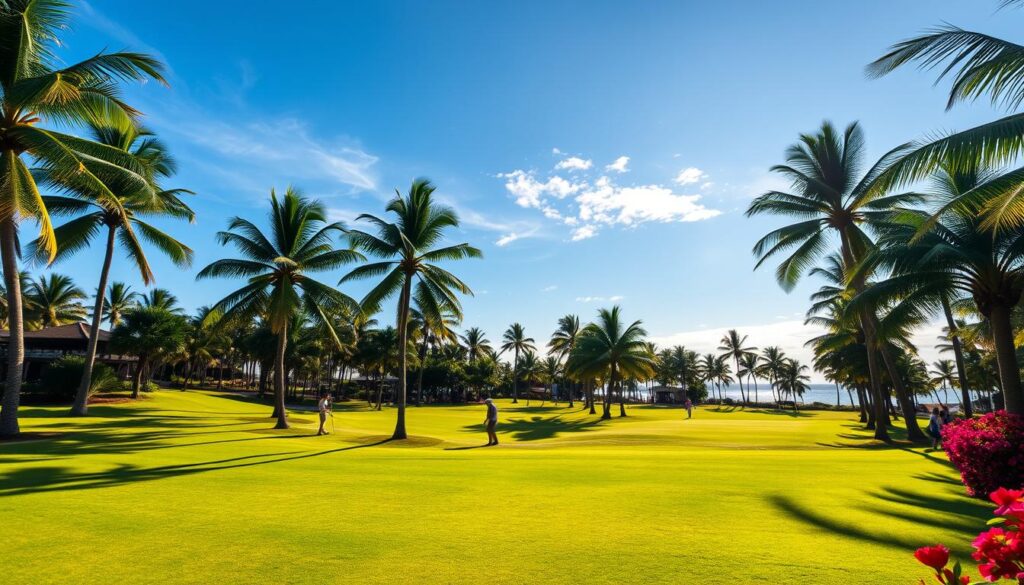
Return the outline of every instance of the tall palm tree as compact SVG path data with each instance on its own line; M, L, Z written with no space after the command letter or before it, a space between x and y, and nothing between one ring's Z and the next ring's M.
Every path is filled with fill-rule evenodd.
M527 387L527 407L532 396L532 384L543 376L543 362L533 350L527 350L522 355L519 361L516 373L517 377L525 382Z
M542 373L543 379L547 381L548 385L548 390L554 400L554 387L562 373L562 365L560 359L554 356L547 356L542 363ZM571 401L571 392L570 399Z
M98 345L104 295L116 245L120 241L123 257L138 270L145 285L151 284L154 277L138 235L158 249L180 267L190 266L193 250L148 222L145 218L162 216L193 220L194 212L178 197L184 190L161 190L157 182L174 174L175 165L166 148L153 134L130 121L118 125L93 122L89 127L95 142L120 150L140 161L144 176L152 183L152 189L140 192L132 182L110 181L107 186L117 199L113 201L99 193L87 182L55 176L47 169L42 169L40 182L64 191L70 196L48 196L43 199L51 213L78 216L54 230L58 245L57 261L64 259L89 246L95 236L105 232L105 253L100 272L92 320L82 376L71 411L73 415L85 415L94 362ZM40 239L31 245L37 257L43 259L47 256Z
M503 334L500 354L506 351L512 351L514 356L512 369L513 375L513 403L518 403L519 362L521 353L531 351L536 351L534 339L526 336L524 327L518 323L513 323Z
M281 200L272 189L268 216L270 231L266 234L250 221L237 217L230 220L227 231L218 232L217 238L220 245L233 245L243 257L238 259L223 259L212 262L197 274L197 279L221 277L247 279L247 284L226 296L213 306L213 310L220 311L224 322L251 320L261 314L277 338L274 366L275 405L278 429L289 428L285 406L285 359L290 323L302 311L315 323L329 321L330 315L357 308L355 301L341 292L310 277L310 273L334 270L343 265L363 259L362 255L352 250L334 248L332 239L345 231L341 222L327 223L327 212L320 202L305 198L289 187ZM336 346L342 344L329 326L327 330Z
M760 357L753 351L748 352L743 355L738 364L737 377L746 376L748 380L747 394L749 399L750 391L750 382L753 382L754 390L754 394L753 403L758 404L758 394L757 377L760 365Z
M852 123L841 133L827 120L817 133L801 135L800 142L787 149L786 164L771 167L792 182L792 192L770 191L758 196L748 207L747 216L767 214L798 218L798 222L772 231L755 244L754 253L758 257L757 268L780 253L789 253L776 270L777 280L785 290L791 290L803 275L827 250L831 236L838 236L840 253L844 266L851 271L874 245L861 225L885 213L887 209L918 200L919 196L912 193L885 195L874 183L882 167L903 152L902 148L894 149L858 178L858 173L864 154L864 137L857 123ZM875 351L868 351L868 360L872 391L876 399L876 408L885 409L881 383L881 368ZM859 315L868 347L877 348L875 316L865 307ZM876 439L889 441L886 425L877 425L874 434ZM856 292L863 291L863 279L854 279L849 286ZM890 367L890 377L896 378Z
M770 346L762 349L761 358L761 369L763 377L768 380L774 395L777 388L776 384L781 374L783 364L786 357L783 351L778 346ZM777 406L780 399L776 396L776 400Z
M440 261L482 257L480 250L466 243L437 247L443 240L448 230L459 227L458 215L450 208L436 203L433 198L435 187L426 179L417 179L412 184L407 195L398 194L386 205L386 211L395 215L396 222L392 223L371 214L361 214L356 221L366 221L376 230L376 234L354 229L349 232L350 242L356 247L384 260L357 267L344 277L342 281L380 276L384 278L362 299L363 310L371 313L376 312L385 300L398 293L397 320L400 348L407 348L409 311L415 282L418 295L442 307L461 312L461 305L455 293L472 295L471 289L456 276L435 264ZM392 439L407 439L405 422L408 362L406 350L401 352L396 424Z
M955 367L952 360L939 360L932 363L931 377L929 381L933 386L940 385L944 396L944 402L948 402L948 398L947 389L954 386L958 383L956 378Z
M414 295L416 304L411 310L409 324L411 337L419 337L420 346L418 353L418 368L416 390L416 404L420 405L422 401L422 385L428 352L432 346L436 348L448 344L455 343L458 339L458 335L453 328L460 324L463 317L461 308L444 306L437 304L430 298L422 298L426 289L419 287Z
M137 305L137 300L140 296L138 292L132 291L131 287L125 283L114 281L110 286L104 298L102 317L108 321L111 330L119 324L124 313L129 309Z
M53 273L48 276L44 275L30 281L24 296L29 315L29 320L37 324L41 328L57 326L80 322L86 317L87 312L85 307L82 303L87 297L84 291L75 284L69 276Z
M744 356L756 351L758 347L746 346L747 341L747 336L741 336L735 329L731 329L722 337L718 349L733 358L736 367L737 379L741 395L741 399L745 404L746 398L744 391L742 382L741 369L741 362Z
M483 330L477 327L472 327L459 337L467 350L467 361L472 362L494 351L493 350Z
M574 349L579 337L581 330L580 321L578 316L573 314L567 314L559 319L557 327L548 343L548 347L559 360L564 360ZM574 389L569 387L568 391L570 408L574 407Z
M783 365L779 381L780 389L788 394L792 396L794 410L798 410L798 398L802 397L809 388L809 384L810 379L806 372L808 371L808 367L799 363L797 360L790 359L786 359Z
M0 435L19 434L18 411L24 354L23 319L18 263L18 221L23 218L36 219L40 227L39 236L49 261L58 251L49 215L26 161L32 161L58 175L89 183L106 196L112 196L103 181L114 177L134 181L145 191L146 181L135 171L134 162L113 149L88 140L39 126L44 122L69 127L94 119L121 119L137 117L138 113L118 97L118 81L153 79L164 83L161 63L145 54L125 52L100 54L66 67L55 54L69 18L69 4L63 0L6 0L0 4L0 89L0 134L5 138L0 143L0 254L7 297L9 338L7 378L0 410Z
M647 334L639 319L627 325L623 322L619 305L611 308L599 310L597 320L585 327L577 342L575 350L570 356L566 367L585 377L606 379L606 390L602 420L611 418L612 397L621 379L640 378L653 374L656 362L645 339ZM622 395L620 391L620 416L626 416Z

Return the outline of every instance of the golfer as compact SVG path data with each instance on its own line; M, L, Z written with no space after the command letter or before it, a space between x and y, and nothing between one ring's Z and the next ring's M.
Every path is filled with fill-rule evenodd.
M318 403L319 423L319 427L317 435L324 435L329 433L325 429L325 425L328 415L331 413L332 407L330 395L327 391L322 391Z
M685 401L684 406L687 412L687 417L688 419L692 417L692 413L693 405L690 399L688 397Z
M487 408L485 423L488 436L488 441L487 446L498 445L498 439L495 431L498 417L498 410L491 398L488 398L484 401Z

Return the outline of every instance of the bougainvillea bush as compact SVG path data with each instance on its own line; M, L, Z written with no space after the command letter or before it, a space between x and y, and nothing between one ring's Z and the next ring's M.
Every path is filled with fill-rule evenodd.
M992 527L981 533L972 543L974 550L972 557L978 564L978 571L986 582L1009 580L1024 585L1024 534L1020 531L1024 522L1024 490L1011 490L1000 488L990 493L990 498L997 506L994 512L995 518L988 523ZM941 544L919 548L914 554L917 560L932 569L938 582L947 585L966 585L972 582L970 577L964 573L959 562L948 568L950 550ZM926 582L920 579L922 585Z
M998 411L975 418L954 421L944 427L942 432L943 446L950 460L958 469L970 495L984 496L1001 487L1015 489L1024 487L1024 416L1010 414L1004 411Z

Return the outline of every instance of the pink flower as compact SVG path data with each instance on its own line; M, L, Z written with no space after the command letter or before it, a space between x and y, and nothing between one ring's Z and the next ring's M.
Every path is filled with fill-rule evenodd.
M922 547L916 550L914 554L915 558L923 564L932 568L938 573L947 565L949 558L949 549L939 543L939 545Z
M1001 487L990 494L990 498L997 506L994 515L999 516L1006 516L1011 512L1018 512L1024 509L1024 490L1014 490Z

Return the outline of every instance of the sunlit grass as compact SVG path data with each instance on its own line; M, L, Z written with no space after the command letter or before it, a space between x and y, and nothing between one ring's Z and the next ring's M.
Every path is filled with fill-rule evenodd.
M905 583L925 574L910 556L915 546L943 541L965 558L968 536L982 527L990 508L965 496L944 456L915 447L881 448L859 429L851 413L791 413L697 410L692 421L679 409L630 407L630 417L603 422L577 408L501 403L500 448L484 448L483 406L410 408L410 442L388 443L394 411L374 412L356 403L336 409L334 434L315 438L314 413L293 413L291 431L272 431L268 407L214 393L162 391L139 403L96 406L88 419L66 419L62 408L25 408L24 430L46 438L0 446L0 526L4 583L481 583Z

